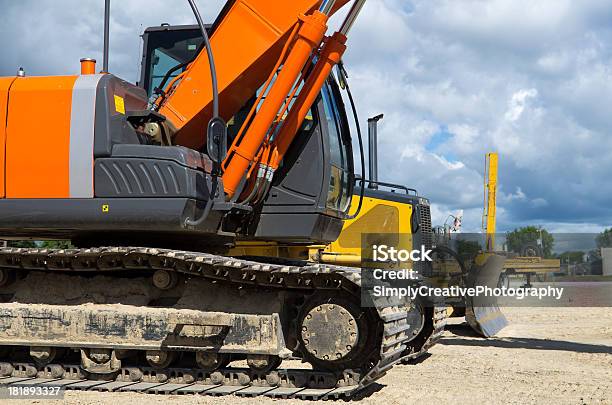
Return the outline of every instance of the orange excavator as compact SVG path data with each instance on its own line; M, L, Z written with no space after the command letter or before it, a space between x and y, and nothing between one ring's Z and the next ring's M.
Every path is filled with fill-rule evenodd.
M52 385L72 389L139 391L163 393L318 398L350 397L373 382L405 357L410 327L406 302L363 294L360 269L277 258L252 260L227 256L237 241L264 241L303 246L334 242L347 218L355 183L352 142L339 86L332 73L346 49L347 36L365 0L230 0L211 26L205 26L193 0L188 0L203 36L201 45L184 40L184 47L157 47L145 67L156 82L155 95L108 73L107 52L102 73L96 74L95 61L83 58L79 76L29 77L21 69L16 77L0 78L0 212L0 235L4 239L70 239L71 249L0 248L0 384ZM329 18L346 5L346 17L337 32L327 36ZM293 357L310 364L311 368L280 368L282 361ZM172 52L183 53L183 62L174 65ZM242 359L249 367L233 366Z

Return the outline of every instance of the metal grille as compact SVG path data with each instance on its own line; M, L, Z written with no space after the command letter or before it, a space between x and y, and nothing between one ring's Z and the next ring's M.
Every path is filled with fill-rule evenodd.
M422 236L422 244L428 249L432 248L433 237L430 208L429 205L419 204L419 218L420 232Z

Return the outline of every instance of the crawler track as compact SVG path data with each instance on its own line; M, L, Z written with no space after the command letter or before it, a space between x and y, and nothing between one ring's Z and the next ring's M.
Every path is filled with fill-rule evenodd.
M111 381L89 378L78 365L58 364L48 365L43 368L38 368L30 363L0 363L0 368L6 376L0 378L0 386L58 386L67 390L123 391L178 395L187 394L197 394L219 396L231 394L250 397L263 396L278 398L296 398L312 400L349 397L354 395L360 390L356 374L348 372L339 380L332 373L318 373L308 370L278 370L265 375L258 375L245 368L227 368L208 374L197 369L171 368L157 371L147 367L128 367L122 369L116 379Z
M60 385L66 388L105 391L138 391L171 394L188 394L257 396L262 395L271 397L317 399L351 397L385 374L392 366L408 357L407 310L399 303L387 298L375 298L374 303L382 330L377 341L378 349L368 358L363 360L359 369L335 373L300 369L272 371L266 374L258 374L248 369L228 368L209 373L196 369L170 368L160 370L147 367L123 367L113 381L101 380L82 371L78 365L60 363L37 367L29 363L21 363L9 356L0 366L0 385ZM95 272L101 274L116 271L128 272L148 271L159 269L181 273L190 277L200 277L210 280L221 281L239 286L260 286L265 288L343 291L357 297L361 292L361 274L359 269L318 264L300 266L262 263L209 254L149 248L112 247L104 248L60 250L10 248L0 249L0 268L20 272L35 271L56 272ZM435 343L436 332L429 339Z
M444 331L448 318L447 313L447 309L445 305L438 305L428 308L426 314L427 318L426 323L421 332L418 336L407 344L408 348L402 360L402 363L406 364L414 361L425 355L431 347L433 347L440 339Z

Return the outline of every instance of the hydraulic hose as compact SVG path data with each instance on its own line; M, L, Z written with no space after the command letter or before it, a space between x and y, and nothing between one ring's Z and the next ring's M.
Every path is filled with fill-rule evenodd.
M218 176L213 176L212 185L211 190L209 194L209 198L200 217L197 219L191 220L193 219L187 218L185 221L185 225L195 227L201 225L208 216L211 210L214 203L214 199L217 193L219 184Z
M344 87L348 95L356 127L360 152L361 171L360 188L360 198L356 212L352 215L347 216L347 220L355 219L361 211L364 195L365 181L364 183L365 175L365 161L363 144L362 135L360 127L359 118L356 107L348 82L348 77L342 61L338 65L338 70L343 80Z
M214 59L210 42L208 34L196 4L194 0L188 0L196 19L203 36L204 42L206 49L209 61L209 65L211 74L212 90L213 94L213 118L219 117L219 108L218 85L216 70Z
M215 64L208 34L196 4L194 0L188 0L203 36L204 42L208 57L211 76L213 99L213 119L219 118L219 107L218 84ZM186 219L184 223L188 226L196 227L202 224L208 216L212 208L218 190L219 180L219 176L213 175L211 191L207 202L201 216L197 219Z

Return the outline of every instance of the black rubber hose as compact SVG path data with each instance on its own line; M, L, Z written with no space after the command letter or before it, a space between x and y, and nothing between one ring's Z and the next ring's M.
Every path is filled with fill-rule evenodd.
M189 218L185 219L185 224L188 226L196 227L200 225L205 221L209 214L211 210L214 203L215 196L216 196L219 183L217 176L213 176L211 190L209 194L209 198L205 206L201 216L197 220L193 220Z
M211 74L213 97L213 118L219 118L219 107L218 86L216 69L208 34L196 4L194 0L188 0L202 33L208 57ZM210 194L202 215L196 220L188 219L185 221L186 225L195 227L201 225L207 218L212 208L214 199L218 188L218 176L213 175L212 185Z
M214 59L207 31L203 22L202 18L196 5L194 0L188 0L196 19L202 33L209 61L209 65L211 73L212 88L213 94L213 117L215 118L219 117L219 108L218 85L216 70Z
M344 66L342 62L339 62L339 68L340 74L343 76L345 89L347 92L351 106L352 111L356 127L360 152L361 169L360 190L360 199L358 204L357 211L352 215L347 216L346 220L351 220L356 218L359 214L361 210L364 196L364 192L365 184L364 180L365 178L365 161L363 143L358 114L356 108L356 107L348 82L348 78L345 72Z

